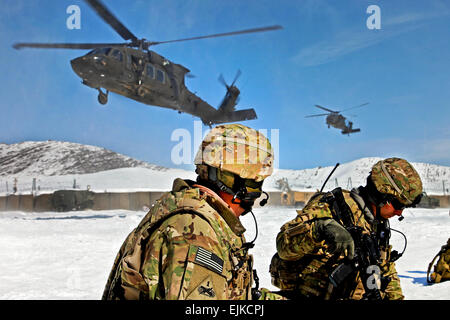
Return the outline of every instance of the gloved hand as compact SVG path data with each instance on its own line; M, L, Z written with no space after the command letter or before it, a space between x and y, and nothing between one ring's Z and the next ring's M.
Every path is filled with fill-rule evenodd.
M333 219L321 219L316 221L313 230L316 239L320 241L324 240L329 246L329 251L334 254L339 252L339 254L344 253L346 257L351 261L354 257L354 242L349 232L342 226L338 222Z
M255 293L253 296L254 299L257 298L257 300L288 300L287 298L274 292L272 292L265 288L260 288L262 289L258 290L258 295L255 296Z

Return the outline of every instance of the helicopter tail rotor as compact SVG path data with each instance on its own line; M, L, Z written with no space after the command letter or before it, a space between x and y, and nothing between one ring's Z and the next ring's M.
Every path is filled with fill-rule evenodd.
M227 91L229 87L224 78L222 74L220 74L218 80L220 83L224 85L227 89Z
M238 69L238 70L233 81L230 86L227 84L222 74L219 75L218 81L226 87L228 92L232 87L235 87L235 83L242 73L240 69Z
M240 69L239 68L234 79L231 85L231 87L233 87L235 83L241 74L242 73Z

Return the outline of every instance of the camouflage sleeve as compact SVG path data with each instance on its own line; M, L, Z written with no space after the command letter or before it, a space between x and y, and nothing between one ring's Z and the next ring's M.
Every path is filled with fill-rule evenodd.
M284 297L265 288L262 288L259 290L261 295L258 300L286 300L288 299Z
M298 217L282 226L281 230L277 236L276 241L277 252L281 259L288 260L297 260L308 254L316 254L323 247L324 243L316 240L314 236L314 221L304 221L300 215Z
M219 299L226 290L226 280L219 273L193 264L196 251L200 247L218 256L222 256L218 243L216 235L209 223L197 215L185 213L187 214L178 214L165 220L163 224L158 228L159 232L155 232L148 243L142 271L145 280L149 287L149 299L157 299L174 300L192 298L203 298L190 295L194 291L192 286L200 285L204 279L210 279L211 286L215 286L214 289L218 293L213 296ZM209 288L205 283L204 287Z
M389 300L402 300L404 299L404 295L403 295L400 283L400 279L398 275L395 267L395 263L391 262L392 263L387 263L383 264L381 270L382 276L388 277L392 278L384 292L385 296L384 295L384 299Z

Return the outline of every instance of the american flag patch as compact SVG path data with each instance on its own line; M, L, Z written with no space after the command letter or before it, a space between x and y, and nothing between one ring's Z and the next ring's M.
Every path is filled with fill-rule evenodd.
M221 274L223 270L223 260L213 253L200 247L198 247L197 252L195 258L195 262L199 263L199 264L215 271Z

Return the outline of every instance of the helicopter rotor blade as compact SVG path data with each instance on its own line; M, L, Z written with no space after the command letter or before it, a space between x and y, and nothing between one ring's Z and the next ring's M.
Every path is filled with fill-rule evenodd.
M305 116L305 118L315 117L322 116L330 115L328 114L330 113L324 113L326 114L320 114Z
M323 107L319 105L315 105L315 107L319 108L326 111L334 113L337 113L337 111L334 111L327 108Z
M348 108L340 111L341 112L357 108L370 104L369 103L368 101L367 103L363 103L363 104Z
M56 49L89 49L109 47L124 47L129 45L126 43L15 43L12 47L16 49L29 48Z
M242 70L238 69L237 73L231 85L232 86L234 86L235 83L241 74L241 71Z
M223 84L228 90L228 86L225 80L224 79L224 78L222 74L220 74L218 80L221 84Z
M156 45L168 43L185 41L202 39L209 38L228 36L243 34L250 33L262 32L275 30L282 29L283 27L279 25L275 25L273 26L263 27L259 28L255 28L242 30L231 32L215 34L187 38L172 40L165 41L147 42L148 45Z
M123 39L128 40L132 40L133 42L138 40L136 36L117 19L106 7L100 0L85 0L92 9L96 11L98 15L116 31Z

